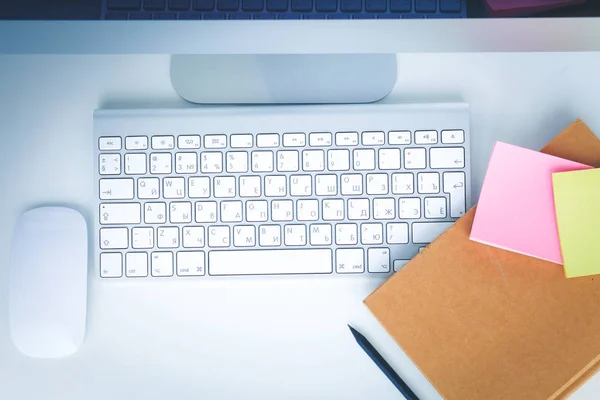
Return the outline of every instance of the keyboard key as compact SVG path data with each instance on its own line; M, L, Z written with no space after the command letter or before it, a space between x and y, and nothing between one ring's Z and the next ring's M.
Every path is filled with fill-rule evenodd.
M359 195L363 194L363 176L360 174L342 174L341 177L341 195Z
M261 194L261 176L243 176L239 178L240 185L239 192L239 197L259 197Z
M295 172L299 170L299 151L294 150L284 151L277 151L277 167L278 171L283 172Z
M286 196L287 192L287 177L283 175L277 175L275 176L266 176L264 180L265 190L265 196L270 197L279 197Z
M236 193L235 186L236 178L232 176L220 176L214 178L214 197L219 198L230 198L235 197Z
M106 6L108 10L139 10L141 7L141 0L107 0Z
M375 149L358 149L353 151L353 158L354 160L353 165L355 170L375 170Z
M464 143L464 131L462 130L446 130L442 131L442 143L447 144L459 144Z
M273 151L252 151L252 172L272 172L274 168Z
M398 170L401 168L400 149L380 149L378 152L379 168L383 170Z
M256 240L255 227L251 225L244 226L237 226L233 227L234 245L236 247L254 247L256 244Z
M188 196L191 198L207 198L211 195L210 186L210 177L190 177L188 180Z
M302 154L303 170L306 171L323 171L325 162L324 159L324 150L304 150Z
M291 224L283 226L284 234L284 242L286 246L305 246L307 241L306 230L306 226L299 224Z
M418 183L417 187L419 193L426 194L439 193L440 189L440 180L439 175L436 171L431 173L419 173L417 177L417 181Z
M206 149L216 149L225 148L227 145L227 139L226 135L207 135L205 136L204 137L204 145Z
M187 226L182 229L182 239L183 247L188 248L200 248L204 247L205 243L205 234L204 227L200 226Z
M100 175L119 175L121 172L121 154L101 154L99 157L99 171Z
M287 11L288 9L288 0L266 0L267 4L267 10L271 12L278 12Z
M415 144L425 145L430 144L436 144L438 141L438 135L437 131L416 131L415 134Z
M127 253L125 256L125 271L127 277L146 277L148 274L148 257L147 253L141 252L136 252L132 253Z
M267 220L267 208L268 204L266 200L250 200L246 202L246 221L251 222L262 222ZM274 200L271 204L275 204ZM273 216L270 218L274 220ZM286 200L289 201L291 204L291 200Z
M339 220L343 220L345 214L344 212L345 208L343 199L328 199L323 201L323 219L327 221Z
M209 252L208 275L244 275L267 274L329 274L333 272L332 265L332 251L328 249L298 249L274 250L269 250L212 251Z
M458 13L462 11L462 0L440 0L440 11L446 13Z
M407 169L422 169L426 168L426 150L423 148L405 148L404 151L404 167Z
M333 12L337 11L337 0L316 0L316 10L320 12Z
M221 222L242 222L242 209L243 205L241 201L222 201L220 204L221 208L220 217Z
M193 8L196 10L201 11L212 11L214 8L215 4L215 0L194 0L193 4Z
M336 224L335 229L336 240L336 244L341 245L356 245L358 242L358 228L357 224L349 223L344 223L342 224Z
M328 158L327 162L327 166L330 171L346 171L350 169L350 154L349 150L343 149L338 150L329 150L327 153Z
M245 11L262 11L264 7L264 0L242 0L242 9Z
M394 260L393 262L393 266L394 272L397 272L399 270L411 260Z
M306 146L306 135L303 133L285 133L283 136L283 146L286 147L302 147Z
M175 248L179 247L179 227L158 227L157 230L157 248Z
M173 276L173 252L153 252L151 256L151 272L152 276L157 277L164 277Z
M222 153L218 152L204 152L200 154L201 164L201 173L221 173L223 170L223 160Z
M169 0L169 9L176 11L181 11L188 10L190 7L190 0Z
M451 227L455 222L413 222L412 225L413 239L413 243L418 244L427 244L433 241L447 229Z
M331 146L332 144L332 137L331 133L324 132L322 133L310 133L309 136L309 142L310 146L314 147L318 147Z
M236 151L234 152L227 152L226 157L227 173L243 173L248 172L248 153L244 151Z
M369 199L348 199L348 220L365 220L370 218L370 204Z
M199 223L216 222L217 220L217 203L213 201L200 201L195 203L195 221Z
M299 12L308 11L312 11L313 5L313 0L291 0L291 5L292 11Z
M141 207L139 203L105 203L100 205L100 223L113 225L124 224L139 224L141 221Z
M121 253L100 253L100 276L104 278L115 278L122 277L122 257Z
M356 132L337 132L336 135L336 145L339 146L354 146L358 145L358 133Z
M367 12L385 12L387 9L387 1L385 0L365 0L365 8Z
M307 199L305 200L297 200L296 204L297 206L297 212L296 219L299 221L314 221L318 220L319 216L319 204L318 200L314 199Z
M184 251L182 252L178 252L176 258L176 270L178 276L201 276L205 275L204 256L204 251Z
M239 8L239 0L218 0L217 5L218 10L221 11L237 11Z
M390 272L390 256L388 248L370 248L367 252L367 259L368 271L372 273L385 273Z
M367 194L371 195L375 195L388 194L388 175L386 174L376 173L378 174L368 174L366 178L367 184L366 190Z
M388 143L391 145L406 145L411 144L411 132L409 131L392 131L388 132Z
M137 197L141 199L155 199L159 197L160 193L160 186L158 178L138 178Z
M399 201L399 217L402 219L419 219L421 216L421 202L420 198L400 198Z
M449 148L430 148L430 164L431 168L442 169L460 168L464 168L465 164L465 149L461 147Z
M362 9L362 0L340 0L340 7L341 11L346 12L360 12Z
M289 221L293 221L294 211L293 213L294 206L292 200L275 200L271 202L271 219L276 222ZM265 212L266 210L266 203L265 205ZM265 219L266 221L266 214Z
M230 136L230 144L232 148L251 148L253 145L253 135L251 134L236 134Z
M135 249L148 249L154 247L154 229L150 227L133 227L132 230L132 247Z
M425 199L425 204L424 208L425 212L425 218L445 218L447 214L446 207L446 199L443 197L430 197Z
M361 243L367 245L379 244L383 243L383 225L380 223L362 223L361 226Z
M392 194L410 194L414 193L414 188L413 184L414 176L412 173L393 173L392 176Z
M166 203L160 202L148 202L144 204L144 222L147 224L153 224L166 223Z
M221 247L230 247L230 230L229 226L209 226L208 229L208 246L216 248Z
M412 0L390 0L390 10L393 12L398 12L402 13L409 12L412 10L411 6Z
M330 224L313 224L309 226L310 240L310 244L314 246L327 246L332 244L332 228Z
M170 177L163 179L163 197L166 199L183 198L185 194L185 179L182 177Z
M99 150L103 151L120 150L121 150L122 145L122 141L120 137L102 137L100 138L99 139Z
M416 12L435 12L436 10L436 0L415 0L415 8Z
M128 228L101 228L100 231L100 249L126 249L128 246Z
M394 219L396 214L395 211L395 198L377 198L373 200L373 218L377 220L389 220Z
M316 175L316 182L315 189L317 196L333 196L337 195L337 176L332 174L326 174L322 175Z
M146 166L146 154L125 154L125 173L128 175L139 175L146 174L147 171Z
M350 273L363 273L365 269L364 266L364 253L363 249L336 249L336 272L341 274Z
M134 183L133 179L129 178L123 179L100 179L99 196L101 200L125 200L134 198Z
M310 175L292 175L290 178L290 194L293 196L308 196L312 195L312 180Z
M154 11L161 11L165 9L165 0L144 0L144 8L145 10Z
M172 159L170 153L152 153L150 156L150 173L155 174L170 174L172 171Z
M465 214L466 208L465 180L466 178L464 172L445 172L443 175L443 189L444 193L448 193L450 196L449 200L450 202L450 217L455 218L460 218Z
M389 244L407 244L409 236L408 235L408 229L409 225L406 223L388 223L386 227L386 242Z
M156 150L169 150L174 148L175 146L175 141L173 136L153 136L152 139L152 148Z
M201 143L199 135L183 135L177 137L178 148L183 149L196 149L200 148Z
M148 138L145 136L130 136L125 138L125 148L128 150L146 150L148 147Z
M256 146L262 148L272 148L279 147L279 145L280 139L279 134L258 134L256 138Z
M190 202L171 202L169 205L169 219L171 223L179 224L180 223L188 223L192 222L192 206Z
M176 153L175 157L176 163L175 169L177 174L192 174L197 172L197 153L191 153L185 152L187 153Z
M384 145L385 143L385 136L384 132L379 131L377 132L362 132L362 144L364 145L373 146L377 146Z

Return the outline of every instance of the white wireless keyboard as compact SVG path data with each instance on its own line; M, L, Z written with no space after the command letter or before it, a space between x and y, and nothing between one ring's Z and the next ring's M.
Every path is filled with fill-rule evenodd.
M100 278L194 277L277 274L380 275L396 271L459 218L470 206L469 114L466 104L418 105L364 105L330 106L211 107L180 110L99 110L94 113L96 174L95 258Z

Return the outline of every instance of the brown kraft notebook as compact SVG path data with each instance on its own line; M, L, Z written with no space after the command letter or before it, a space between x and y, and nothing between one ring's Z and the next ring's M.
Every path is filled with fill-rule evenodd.
M475 211L475 207L364 300L365 304L404 351L446 400L530 400L565 399L596 372L600 364L600 276L566 279L561 265L556 264L470 241L469 235ZM600 141L581 120L577 120L544 147L542 152L600 168Z

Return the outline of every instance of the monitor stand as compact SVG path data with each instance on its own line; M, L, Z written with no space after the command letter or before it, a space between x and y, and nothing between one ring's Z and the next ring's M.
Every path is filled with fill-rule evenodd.
M171 59L171 81L174 88L181 97L193 103L218 104L330 103L365 103L377 101L392 91L396 81L397 70L395 54L292 54L260 55L173 55Z

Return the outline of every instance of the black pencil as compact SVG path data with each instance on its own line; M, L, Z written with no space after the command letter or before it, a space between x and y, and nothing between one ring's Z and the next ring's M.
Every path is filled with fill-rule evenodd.
M373 361L394 385L402 394L407 400L419 400L417 396L384 359L366 338L352 327L349 324L348 326L357 342L361 347Z

